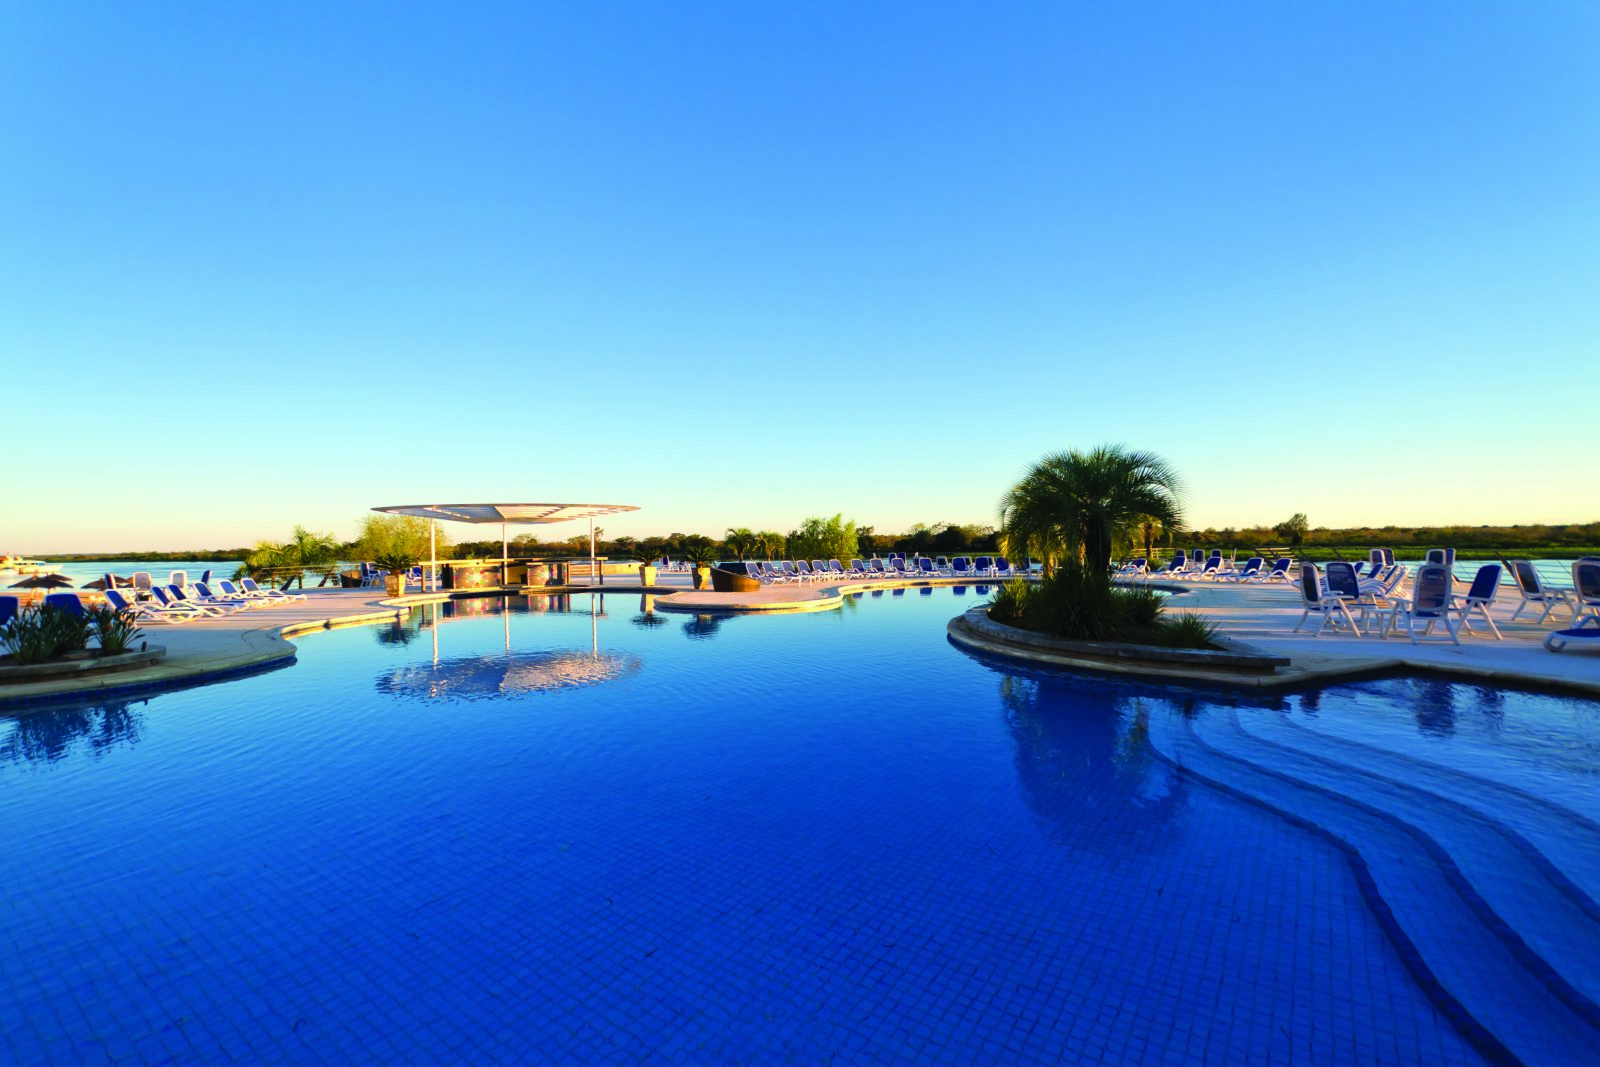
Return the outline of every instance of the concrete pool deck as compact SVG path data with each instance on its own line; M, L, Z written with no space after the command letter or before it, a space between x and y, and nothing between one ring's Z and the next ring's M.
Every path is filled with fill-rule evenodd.
M1515 601L1497 605L1496 620L1506 640L1496 642L1479 623L1479 632L1463 636L1460 647L1436 638L1414 646L1405 637L1356 637L1328 632L1314 638L1310 625L1298 635L1291 631L1302 610L1293 587L1190 583L1172 603L1173 610L1201 612L1217 624L1227 636L1290 658L1291 665L1266 676L1231 678L1203 669L1187 675L1191 680L1262 687L1331 683L1350 678L1407 670L1437 672L1509 687L1556 687L1600 697L1600 656L1581 649L1555 654L1541 647L1545 634L1567 623L1505 622ZM393 601L374 590L309 590L306 600L172 626L155 623L144 626L146 641L167 646L167 657L157 664L120 672L6 685L0 692L0 709L91 696L97 692L194 684L293 660L296 650L290 637L319 629L393 620L417 605L451 599L452 593L414 594ZM657 610L693 613L771 613L831 610L855 592L899 588L995 584L971 579L881 580L768 587L747 594L688 590L686 576L674 575L652 587L613 580L602 586L572 585L510 595L567 595L594 592L655 596ZM997 646L986 650L1020 660L1154 676L1146 667L1078 663ZM456 596L494 595L487 590L466 592ZM1181 680L1184 674L1162 671L1164 678Z

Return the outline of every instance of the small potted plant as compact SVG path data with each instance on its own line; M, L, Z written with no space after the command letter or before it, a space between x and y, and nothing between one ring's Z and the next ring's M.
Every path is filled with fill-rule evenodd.
M715 545L705 538L705 543L688 543L687 537L682 550L685 559L695 567L692 573L693 589L703 589L711 581L711 565L716 561L718 556Z
M634 556L640 561L639 574L640 584L645 587L651 587L655 585L658 569L655 565L656 558L653 549L641 545L634 548Z
M385 577L385 592L388 597L393 598L404 596L406 588L406 576L413 562L409 556L398 552L385 552L375 556L372 562L380 569L388 572Z

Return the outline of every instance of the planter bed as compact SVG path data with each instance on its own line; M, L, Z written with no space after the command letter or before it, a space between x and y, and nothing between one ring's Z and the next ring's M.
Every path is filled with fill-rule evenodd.
M143 650L126 652L110 656L101 656L94 653L71 653L61 659L35 664L18 665L9 656L0 658L0 684L31 682L59 676L113 671L146 666L161 660L166 654L165 646L150 646Z
M1075 658L1089 658L1177 665L1193 668L1246 672L1272 673L1279 667L1289 666L1290 659L1229 638L1219 636L1212 638L1218 649L1181 649L1113 642L1092 642L1067 640L995 622L988 617L986 604L968 610L959 620L971 631L983 637L1037 651L1058 653Z

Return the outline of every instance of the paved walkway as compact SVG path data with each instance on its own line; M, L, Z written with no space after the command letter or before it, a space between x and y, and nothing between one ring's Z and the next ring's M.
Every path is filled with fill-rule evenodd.
M1567 621L1506 623L1511 604L1495 612L1505 640L1496 641L1484 631L1464 636L1459 647L1440 639L1413 646L1404 636L1386 640L1325 632L1321 638L1291 632L1301 610L1293 587L1193 583L1171 602L1172 610L1196 610L1216 622L1227 635L1291 658L1292 664L1279 675L1296 683L1335 679L1353 674L1404 668L1440 670L1509 685L1558 685L1600 695L1600 654L1581 648L1556 655L1542 648L1544 635ZM169 650L161 663L135 670L6 686L0 693L0 705L106 688L190 680L293 658L296 650L287 638L311 629L392 619L414 604L445 598L447 593L388 602L379 590L310 590L306 600L171 626L154 623L145 626L146 640ZM657 609L688 612L829 610L855 590L931 584L943 586L985 584L968 578L770 586L749 594L689 590L685 576L675 575L647 590L635 581L608 580L602 588L608 593L655 593ZM580 585L545 590L552 593L584 593L591 587Z

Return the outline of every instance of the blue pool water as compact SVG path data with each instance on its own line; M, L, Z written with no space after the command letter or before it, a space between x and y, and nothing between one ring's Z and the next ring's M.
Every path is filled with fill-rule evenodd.
M460 602L442 615L305 636L293 667L133 702L50 708L0 723L0 1059L18 1063L1105 1063L1110 1064L1579 1062L1597 1046L1585 1012L1600 987L1581 957L1594 948L1600 725L1592 702L1395 679L1260 702L1031 672L970 657L947 642L943 623L981 597L969 588L872 592L829 614L723 618L653 613L638 595Z

